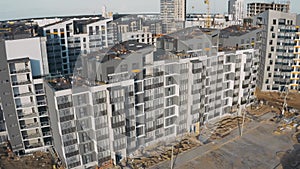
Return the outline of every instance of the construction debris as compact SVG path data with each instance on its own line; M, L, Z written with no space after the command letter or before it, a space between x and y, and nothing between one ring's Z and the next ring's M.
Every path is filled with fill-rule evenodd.
M257 90L256 89L255 94L258 100L265 102L267 102L267 105L277 107L282 107L285 100L285 96L278 92L263 92L259 90ZM289 92L286 98L287 103L289 107L292 107L296 109L300 110L300 94L297 92Z
M199 146L202 144L197 140L195 136L188 135L181 140L168 143L165 142L161 142L154 146L144 149L140 150L133 155L135 157L124 159L121 163L121 167L127 167L135 169L149 167L166 160L171 160L172 156L172 152L173 152L173 156L179 155L178 154ZM172 151L172 147L173 145L173 149Z
M285 113L279 122L278 118L279 118L278 116L272 117L274 118L269 121L274 121L278 122L278 125L276 129L273 133L278 135L284 133L286 131L291 131L292 129L296 129L297 132L300 128L300 115L299 117L298 111L294 111L296 112L285 112Z
M50 154L46 152L36 152L30 155L18 156L11 152L7 147L7 145L3 144L0 148L0 158L1 156L0 168L7 169L14 169L19 168L26 169L30 169L34 168L39 169L52 169L54 165Z
M225 137L231 133L232 131L233 130L239 127L240 128L241 128L243 120L243 117L238 116L234 117L230 116L229 117L225 117L216 124L217 127L213 133L210 138L212 140L220 139ZM250 119L246 117L245 119L245 123L249 122L250 120Z

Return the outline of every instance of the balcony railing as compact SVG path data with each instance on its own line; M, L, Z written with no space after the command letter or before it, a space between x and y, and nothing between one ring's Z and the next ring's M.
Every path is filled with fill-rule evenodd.
M18 117L19 119L30 118L36 117L38 115L35 113L32 113L28 114L18 114Z
M71 102L66 102L68 103L63 103L58 105L58 109L62 109L70 107L74 106L73 105L73 103Z
M34 143L26 145L25 146L26 149L37 148L43 146L43 144L41 143Z
M25 92L27 93L23 93L19 94L21 93L15 94L14 93L14 97L19 97L30 96L34 94L31 92Z
M74 119L74 115L72 114L73 115L69 115L61 117L60 118L60 122L62 122L69 121Z
M25 69L15 70L11 70L11 74L24 73L30 72L30 69L26 68Z
M32 133L34 134L27 135L23 135L23 139L31 139L40 137L40 134L38 133Z
M36 90L35 93L38 94L44 94L45 93L43 89L39 89L41 90Z
M43 136L45 137L46 136L51 136L51 132L49 131L45 132L43 132Z
M48 112L46 111L41 111L40 113L39 111L39 116L47 116L48 114Z
M26 81L16 82L17 81L13 82L12 83L13 86L19 85L22 85L31 84L31 81L29 80Z
M26 103L22 104L16 105L16 108L23 108L30 107L34 106L34 103Z
M21 125L21 129L27 129L39 127L39 124L37 123L32 123L28 124L25 124Z
M41 101L37 101L37 105L41 106L42 105L46 105L47 104L46 100L39 100Z
M41 126L49 126L50 125L48 121L44 121L46 122L41 122Z

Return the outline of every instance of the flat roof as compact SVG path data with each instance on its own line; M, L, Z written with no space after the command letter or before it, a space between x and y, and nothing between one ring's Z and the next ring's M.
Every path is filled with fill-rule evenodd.
M116 60L121 60L123 59L130 54L139 50L143 49L147 47L151 47L152 45L147 44L143 43L140 43L135 40L127 40L129 41L122 42L119 44L117 44L112 47L108 49L103 49L99 51L91 53L84 57L86 57L90 60L99 60L103 63L107 61L115 59Z
M220 36L221 38L225 38L231 36L240 36L256 30L260 28L256 27L246 27L235 25L233 26L231 26L221 30L220 32Z

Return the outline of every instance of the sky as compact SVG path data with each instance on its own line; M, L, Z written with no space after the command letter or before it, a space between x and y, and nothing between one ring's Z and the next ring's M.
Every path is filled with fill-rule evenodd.
M15 19L36 17L55 16L76 15L87 14L100 14L104 4L107 7L107 11L111 11L115 13L158 13L160 10L159 6L160 0L0 0L0 20L6 20ZM187 0L187 12L204 13L206 12L206 7L203 2L205 0ZM211 12L216 13L216 12L221 13L227 12L227 0L211 0ZM293 13L300 13L300 0L291 0L291 9ZM245 0L245 2L260 2L263 0ZM272 2L273 0L264 0L267 1ZM281 0L274 0L277 1Z

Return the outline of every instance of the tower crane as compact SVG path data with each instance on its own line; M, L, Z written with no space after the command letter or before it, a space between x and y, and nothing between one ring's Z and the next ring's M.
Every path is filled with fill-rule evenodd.
M210 0L204 0L204 4L208 5L207 6L207 13L206 16L207 14L206 18L205 23L205 28L210 28L211 27L211 23L210 19L211 21L210 12Z

